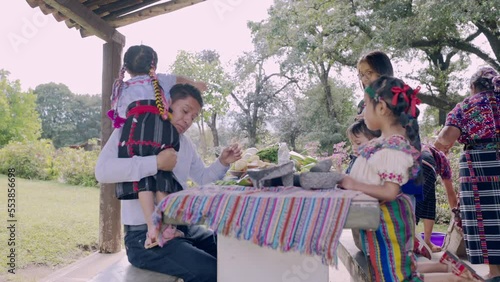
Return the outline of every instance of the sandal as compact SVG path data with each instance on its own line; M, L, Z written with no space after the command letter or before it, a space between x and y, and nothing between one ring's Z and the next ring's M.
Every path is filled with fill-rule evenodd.
M486 282L500 282L500 276L496 276L496 277L489 278L484 281Z
M416 255L424 256L425 257L430 260L432 259L432 254L431 256L432 251L431 250L423 240L420 236L415 236L414 243L414 248L413 250Z
M440 263L447 264L449 268L449 272L451 272L455 275L460 277L472 279L474 281L480 281L484 282L485 280L475 272L475 270L465 263L464 263L455 255L448 251L446 251L442 256L439 261Z

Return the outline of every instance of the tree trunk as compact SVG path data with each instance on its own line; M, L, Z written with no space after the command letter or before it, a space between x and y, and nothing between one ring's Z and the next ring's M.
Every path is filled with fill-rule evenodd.
M256 132L257 131L256 126L256 121L253 121L251 125L249 127L248 134L249 132L248 139L248 147L255 147L256 143L257 143L257 139Z
M203 157L205 157L207 154L207 145L205 133L204 123L203 118L201 121L200 119L201 130L201 134L200 138L201 142L202 152ZM202 114L203 116L203 111Z
M448 112L441 109L439 109L438 114L438 119L439 125L443 126L445 124L447 115Z
M333 108L333 100L332 96L331 89L328 79L328 73L323 70L322 71L320 79L321 83L323 86L326 104L326 108L328 117L332 120L336 119L336 114Z
M208 123L207 124L210 129L212 134L214 147L218 147L219 145L219 140L217 127L216 123L217 117L217 113L212 113L211 117L211 121Z

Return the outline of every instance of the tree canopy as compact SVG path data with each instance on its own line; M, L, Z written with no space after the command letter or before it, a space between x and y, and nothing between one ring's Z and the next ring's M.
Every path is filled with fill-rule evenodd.
M18 80L14 81L9 80L8 76L11 74L8 71L1 69L0 73L0 147L2 147L11 141L33 141L39 139L41 132L41 124L39 116L36 110L36 97L32 91L24 92L21 89L21 85Z

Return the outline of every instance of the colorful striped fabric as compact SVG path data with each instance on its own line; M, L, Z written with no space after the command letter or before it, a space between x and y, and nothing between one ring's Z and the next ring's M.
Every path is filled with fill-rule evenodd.
M360 193L352 191L330 189L311 191L296 187L277 187L259 188L236 186L220 186L210 185L196 188L192 188L171 194L158 204L153 219L158 228L164 218L174 218L188 224L196 224L204 222L217 233L225 236L229 236L250 241L260 246L265 246L285 252L290 251L296 251L308 255L316 255L321 256L325 265L336 265L336 251L341 233L345 223L352 198Z

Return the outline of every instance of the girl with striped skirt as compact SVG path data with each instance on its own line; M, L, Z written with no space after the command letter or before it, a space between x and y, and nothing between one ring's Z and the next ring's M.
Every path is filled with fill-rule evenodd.
M440 133L436 142L435 146L446 153L457 140L464 145L464 150L460 158L460 210L467 253L469 261L473 264L489 264L489 281L500 281L500 111L500 76L492 67L482 67L471 77L470 84L472 95L457 105L447 116L446 125Z
M345 176L339 184L343 188L362 192L380 200L380 224L378 230L360 230L363 252L368 255L374 281L440 281L476 281L460 277L451 273L442 273L426 274L425 278L418 270L415 255L413 251L415 235L415 218L412 201L409 196L403 193L401 188L411 177L417 185L423 181L421 169L419 128L417 123L418 111L416 105L420 102L416 97L418 89L414 90L397 78L382 76L365 88L365 100L364 120L369 130L381 130L381 137L374 139L359 148L359 156L356 160L349 175ZM432 263L423 268L429 272L447 272L453 263L448 263L449 259L445 257L441 263Z

